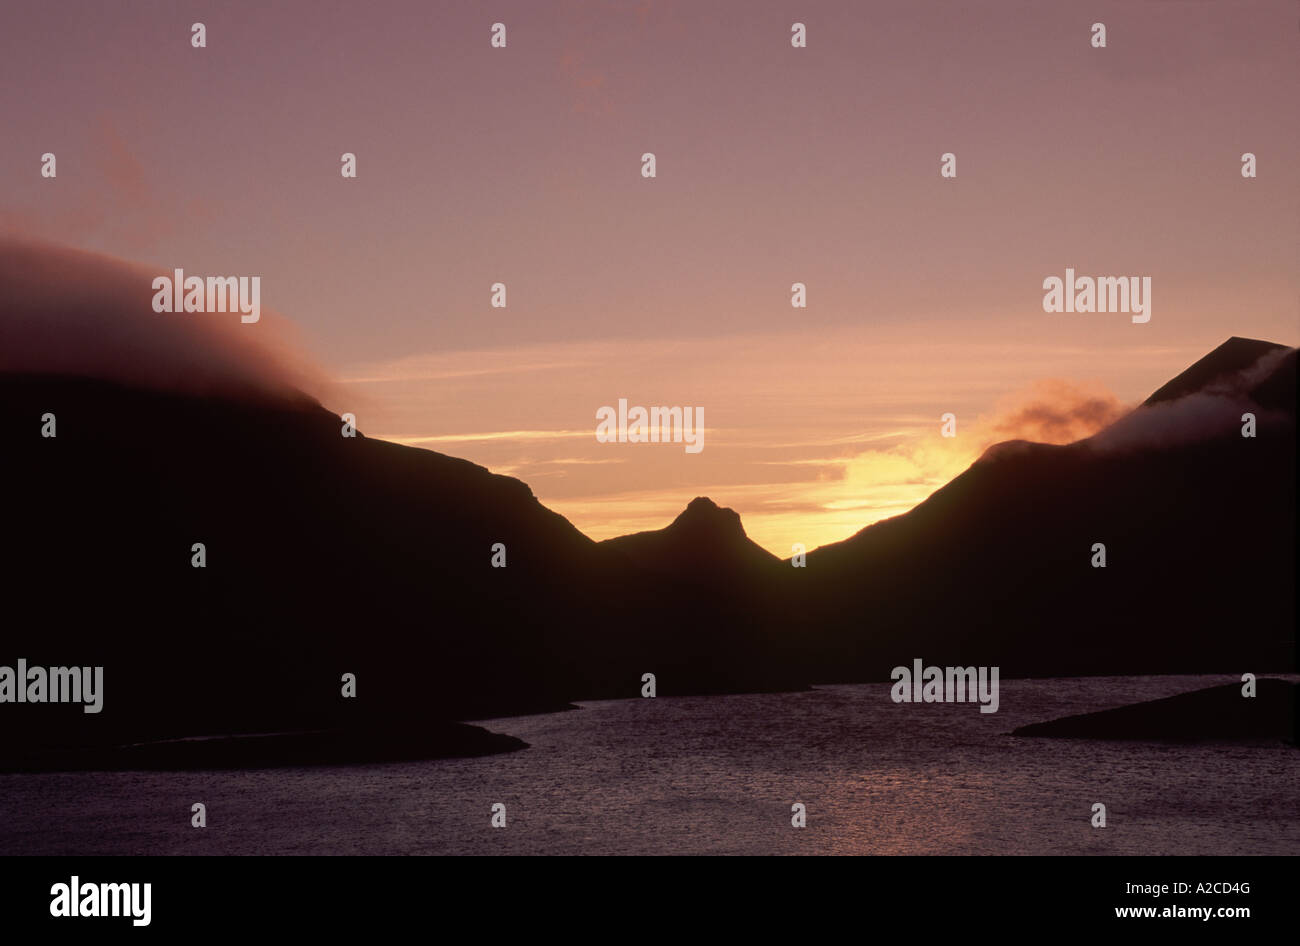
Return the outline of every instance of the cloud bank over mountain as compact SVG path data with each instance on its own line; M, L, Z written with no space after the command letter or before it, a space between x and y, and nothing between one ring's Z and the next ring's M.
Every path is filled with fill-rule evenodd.
M0 241L0 284L6 288L0 300L0 372L81 376L159 390L190 394L298 399L298 391L318 400L330 388L323 374L299 353L292 339L292 326L270 311L256 324L242 324L237 313L154 313L152 278L171 274L173 266L150 267L99 254L40 243L4 239Z
M1184 392L1180 387L1162 389L1137 408L1087 440L1090 447L1106 451L1125 451L1192 444L1209 440L1240 429L1244 413L1254 414L1259 427L1270 429L1278 424L1291 423L1286 412L1272 407L1257 391L1296 349L1264 342L1233 338L1189 370L1209 379L1201 389Z

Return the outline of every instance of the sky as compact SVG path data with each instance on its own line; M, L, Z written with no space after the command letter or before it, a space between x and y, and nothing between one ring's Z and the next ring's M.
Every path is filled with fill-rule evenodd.
M1000 3L698 2L67 3L54 0L0 11L4 134L0 142L0 236L104 253L160 273L261 276L262 304L291 325L294 344L331 382L321 399L335 413L352 412L364 433L461 456L528 482L540 500L596 539L665 525L698 494L738 510L751 538L785 558L796 541L812 548L912 507L999 439L1066 441L1090 434L1231 335L1300 342L1300 64L1293 2ZM1044 313L1043 279L1077 273L1152 277L1151 321L1137 325L1124 313ZM706 445L597 443L596 410L619 402L703 407ZM790 307L792 283L807 285L807 308ZM342 153L356 154L357 178L340 176ZM1242 178L1242 153L1256 154L1258 177ZM794 22L806 23L807 48L790 45ZM192 23L205 23L207 47L191 46ZM507 307L490 306L495 282L507 285ZM955 154L957 177L940 176L942 154ZM57 156L57 177L40 176L45 152ZM956 415L956 437L941 437L941 415ZM656 154L656 177L642 177L642 153ZM1106 24L1106 48L1091 46L1094 22ZM496 22L506 24L506 48L489 44ZM238 330L271 332L271 319Z

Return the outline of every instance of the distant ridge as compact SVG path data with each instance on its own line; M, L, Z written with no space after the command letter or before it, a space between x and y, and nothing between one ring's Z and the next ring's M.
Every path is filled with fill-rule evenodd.
M610 539L600 543L603 547L618 551L640 566L661 569L679 569L685 565L708 568L710 572L739 564L760 568L776 566L780 560L747 537L738 514L733 509L720 507L707 497L695 497L671 524L661 530L651 530Z

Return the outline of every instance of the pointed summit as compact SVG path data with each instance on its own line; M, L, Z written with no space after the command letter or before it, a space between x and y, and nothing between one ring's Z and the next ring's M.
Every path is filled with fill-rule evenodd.
M1233 336L1155 391L1143 404L1150 405L1179 398L1203 389L1217 380L1244 371L1257 363L1259 359L1273 352L1285 350L1287 346L1265 341Z
M766 566L780 562L777 558L750 540L745 533L740 517L734 510L719 506L707 497L696 497L670 525L662 529L643 532L607 540L602 545L622 552L638 564L658 568L675 568L683 566L713 570L718 567L748 566L755 564Z
M743 539L746 537L739 515L733 509L720 507L707 497L697 497L689 503L685 509L668 528L674 532L697 531L725 534Z

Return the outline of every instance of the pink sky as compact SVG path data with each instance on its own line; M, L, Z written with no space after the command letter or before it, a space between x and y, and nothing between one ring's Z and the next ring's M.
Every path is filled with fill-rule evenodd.
M726 3L49 3L4 9L0 43L6 133L0 144L0 231L107 253L168 272L261 275L263 304L295 322L306 353L340 381L326 406L356 413L363 431L465 457L526 480L541 499L596 538L665 524L696 494L738 509L753 538L784 557L797 540L813 547L909 507L1010 431L1000 422L1026 401L1132 403L1230 335L1300 341L1300 139L1296 17L1293 3L867 4L802 1ZM1152 276L1153 320L1138 326L1122 314L1044 314L1042 280L1071 266L1083 274ZM706 450L595 442L595 410L624 396L632 403L703 406ZM489 286L507 283L509 308L489 308ZM790 23L807 23L808 49L790 48ZM357 154L359 179L340 178L339 155ZM790 284L807 283L809 308L790 308ZM958 438L939 438L939 416L957 413ZM939 177L940 154L957 154L957 180ZM640 178L642 152L657 153L658 178ZM1243 151L1258 155L1259 178L1240 177ZM41 153L57 154L58 178L39 176ZM1090 24L1107 24L1107 49L1090 47ZM207 24L207 49L189 46L193 21ZM507 49L489 47L490 25L507 25Z

